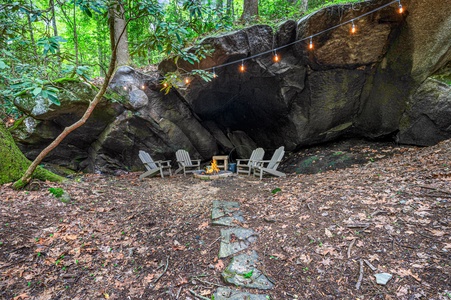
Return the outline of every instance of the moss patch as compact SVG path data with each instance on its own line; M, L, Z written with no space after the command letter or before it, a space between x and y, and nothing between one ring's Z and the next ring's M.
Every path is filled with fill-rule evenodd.
M9 132L3 123L0 123L0 139L3 143L0 146L0 157L2 158L0 161L0 184L3 184L15 181L20 179L30 164L30 162L18 148ZM62 181L64 178L48 171L39 166L33 174L33 178L58 182ZM20 188L24 186L23 182L18 182L13 186L16 188Z

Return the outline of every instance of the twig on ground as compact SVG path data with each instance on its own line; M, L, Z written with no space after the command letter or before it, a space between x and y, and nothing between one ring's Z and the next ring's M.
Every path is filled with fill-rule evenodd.
M432 187L423 185L414 185L425 189L428 189L440 192L447 194L450 194L451 196L451 192L449 191L442 190L437 188Z
M220 287L224 287L224 285L222 285L211 282L203 280L197 277L192 277L192 278L197 280L203 283L216 286Z
M209 298L205 297L198 294L192 290L190 288L189 292L194 296L200 299L207 300L212 300Z
M176 297L176 299L178 299L180 295L181 291L183 287L184 286L181 286L178 291Z
M359 290L363 279L363 261L361 258L359 261L360 265L360 269L359 278L356 284L356 289Z
M169 260L169 256L167 256L166 261L165 269L163 271L154 281L152 284L156 284L166 272L168 268Z
M351 255L351 251L352 247L354 244L356 240L357 239L353 239L350 244L348 248L347 254L347 258L350 258Z
M422 231L417 231L417 233L424 237L431 239L436 239L436 238L425 233L420 232Z
M207 248L209 248L219 240L221 239L221 236L220 236L210 244Z
M377 271L377 268L368 261L369 260L364 259L364 261L372 271Z
M368 223L355 223L353 224L349 224L345 227L350 228L363 228L363 230L367 228L372 224Z

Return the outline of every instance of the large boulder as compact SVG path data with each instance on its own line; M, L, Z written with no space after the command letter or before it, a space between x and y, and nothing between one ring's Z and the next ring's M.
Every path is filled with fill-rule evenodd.
M283 23L274 31L270 26L258 25L214 37L205 38L200 44L213 49L212 55L194 66L182 60L176 64L171 60L165 60L151 74L143 74L129 67L119 67L111 83L107 98L103 100L88 123L69 136L50 156L49 160L78 169L91 171L110 172L116 169L143 169L137 154L140 149L147 151L156 159L174 159L176 149L187 149L193 157L207 161L215 154L229 154L246 158L255 147L263 147L269 155L282 144L289 151L351 135L372 138L396 137L398 141L411 144L428 145L449 137L451 130L449 123L449 85L428 78L450 62L451 20L446 1L402 1L405 11L402 15L397 12L398 5L388 0L373 0L360 3L330 6L296 21L291 20ZM65 127L80 117L94 93L89 86L78 83L65 83L61 107L55 107L44 101L18 103L19 107L30 115L20 133L15 134L22 149L31 159ZM191 75L189 84L180 84L164 94L160 82L163 75L179 68L184 72L196 69L214 70L218 77L208 82ZM349 34L352 19L357 27L356 34ZM275 63L271 57L276 51L281 59ZM307 49L311 38L314 50ZM238 72L242 63L246 72Z
M451 138L451 86L435 79L430 78L425 81L411 97L408 108L402 118L400 124L400 131L397 136L398 142L404 144L411 144L425 146L429 146L434 145L442 140Z

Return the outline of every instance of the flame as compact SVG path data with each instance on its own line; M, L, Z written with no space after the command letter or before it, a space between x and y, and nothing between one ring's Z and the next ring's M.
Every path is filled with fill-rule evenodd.
M206 174L215 174L219 172L221 170L218 167L216 160L213 160L211 164L211 166L207 166Z

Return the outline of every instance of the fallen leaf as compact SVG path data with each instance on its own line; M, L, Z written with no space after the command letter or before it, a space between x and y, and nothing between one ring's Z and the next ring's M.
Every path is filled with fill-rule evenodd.
M200 230L201 230L208 227L209 226L209 222L207 221L206 221L202 223L198 226L199 231Z
M13 298L13 300L19 300L31 298L25 293L24 293L22 294L21 294Z
M330 238L334 236L333 235L329 229L325 228L325 235Z
M220 258L217 263L215 265L215 269L220 272L224 269L225 266L222 260Z

